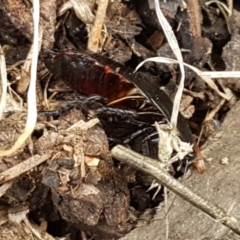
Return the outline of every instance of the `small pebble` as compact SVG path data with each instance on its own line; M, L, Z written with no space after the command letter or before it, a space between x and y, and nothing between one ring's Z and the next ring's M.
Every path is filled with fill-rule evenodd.
M230 164L229 163L229 159L226 157L225 157L220 160L221 164L226 165Z

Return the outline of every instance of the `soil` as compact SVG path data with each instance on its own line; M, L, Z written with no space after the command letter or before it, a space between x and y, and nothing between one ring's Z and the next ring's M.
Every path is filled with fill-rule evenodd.
M166 197L163 186L149 190L154 180L153 176L133 168L113 158L111 152L113 146L121 144L143 155L158 159L158 135L153 125L155 121L166 123L171 118L172 104L181 77L178 65L148 62L134 76L133 69L142 61L150 57L161 56L176 59L158 21L152 1L109 1L103 26L98 33L98 25L102 16L96 10L102 6L100 1L73 1L55 0L53 1L41 1L40 12L40 24L43 34L37 73L37 99L38 117L35 129L27 141L11 155L0 157L0 239L91 239L236 239L240 239L238 235L225 226L213 220L186 201L170 192ZM238 216L240 197L238 190L238 118L240 105L238 99L240 87L238 78L214 79L217 91L193 71L186 68L185 86L180 108L181 114L177 126L181 139L197 144L204 151L206 172L202 175L197 172L204 172L203 161L199 152L187 155L182 161L178 160L167 168L169 174L201 196L220 206L234 216ZM185 62L203 71L239 71L240 42L239 3L234 1L231 17L217 2L208 6L202 1L186 1L186 7L182 6L182 1L160 1L162 11L175 34ZM30 63L26 60L33 40L32 2L20 0L3 0L0 4L0 34L1 54L5 56L7 69L8 88L6 104L0 124L0 149L10 149L24 128L27 117L27 92L29 84ZM164 204L168 201L168 207Z

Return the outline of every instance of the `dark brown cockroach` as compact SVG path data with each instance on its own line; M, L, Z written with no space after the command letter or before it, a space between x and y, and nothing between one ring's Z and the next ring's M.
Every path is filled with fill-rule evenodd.
M96 54L91 54L91 56L85 53L78 52L74 50L51 52L47 53L44 59L45 64L54 76L61 79L73 89L81 94L89 96L96 94L106 98L109 103L136 93L136 88L140 94L146 98L169 120L171 116L173 106L172 102L166 93L160 89L156 78L152 76L149 80L144 74L139 73L135 73L127 67L115 62L112 60ZM177 127L182 139L187 142L193 143L193 139L191 131L187 122L181 114L179 114Z

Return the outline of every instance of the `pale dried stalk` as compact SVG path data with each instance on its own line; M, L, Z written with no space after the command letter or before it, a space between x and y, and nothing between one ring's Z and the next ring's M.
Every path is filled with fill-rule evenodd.
M35 0L34 2L33 0L33 17L34 27L33 42L32 49L33 47L32 56L31 75L31 79L27 96L28 106L28 116L24 131L23 132L18 138L14 144L10 149L4 150L0 150L0 156L4 156L12 154L15 151L23 145L23 144L30 135L34 129L36 123L37 117L36 96L36 89L37 69L39 46L39 33L39 25L40 11L40 7L39 0ZM40 39L42 39L42 29L40 29Z
M155 0L156 13L157 13L158 20L163 30L168 42L176 57L177 58L181 73L181 77L177 92L175 96L174 101L171 119L171 124L172 124L174 128L176 128L178 117L180 105L181 100L184 87L185 72L183 62L182 54L180 49L178 45L178 42L175 36L171 27L166 19L163 14L160 8L159 0Z
M217 4L217 5L219 9L223 15L225 19L229 33L232 34L233 30L230 19L231 19L233 11L233 1L229 0L231 1L228 0L227 3L229 4L225 5L224 3L217 1L214 2ZM208 3L212 3L215 1L210 1Z
M206 72L206 74L198 69L188 64L184 63L183 63L184 65L192 70L205 81L207 85L215 91L223 98L227 100L230 100L232 96L231 94L226 94L220 91L217 86L212 80L212 79L207 76L212 72ZM163 63L169 64L178 63L178 61L177 60L163 57L151 57L153 58L149 58L141 62L136 68L136 70L140 68L145 62L151 61Z
M233 0L227 0L228 7L229 11L229 17L231 17L233 13L233 11L234 5Z
M167 187L164 187L164 200L165 216L165 220L166 228L165 239L168 240L169 236L169 226L168 211L169 207L168 206L168 198Z
M224 9L230 16L231 12L228 8L223 2L216 0L212 0L204 3L208 6L213 3L215 3L221 5Z
M1 120L3 112L5 108L7 99L6 100L7 94L7 75L6 66L5 57L2 50L1 45L0 48L0 78L1 84L0 84L2 89L1 90L0 110L0 120Z
M76 0L70 0L71 3L77 17L83 21L84 23L89 24L93 23L94 19L94 16L90 8L90 1L88 0L80 0L82 1Z
M207 71L203 71L201 74L201 76L204 76L212 78L240 78L240 71L212 71L214 72Z
M145 156L139 154L127 148L120 145L117 145L111 150L112 156L118 160L123 162L137 169L153 176L163 185L202 211L219 222L228 227L236 233L240 235L240 223L238 219L229 214L218 206L194 193L192 190L182 184L165 171L161 169L160 165L159 165L158 161L152 159Z

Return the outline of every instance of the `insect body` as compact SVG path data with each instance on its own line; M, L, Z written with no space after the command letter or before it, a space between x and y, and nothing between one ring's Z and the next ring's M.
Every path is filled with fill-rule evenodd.
M71 50L72 51L61 51L53 53L49 53L46 55L44 60L47 67L54 75L62 80L73 89L81 94L89 96L96 94L106 98L109 103L136 93L136 89L146 98L151 102L153 106L161 112L168 119L170 119L173 105L167 94L159 88L156 78L152 77L149 79L144 75L140 73L135 73L129 68L104 57L94 54L88 55L88 54ZM189 143L193 143L193 137L187 122L181 114L179 114L177 127L182 139Z

